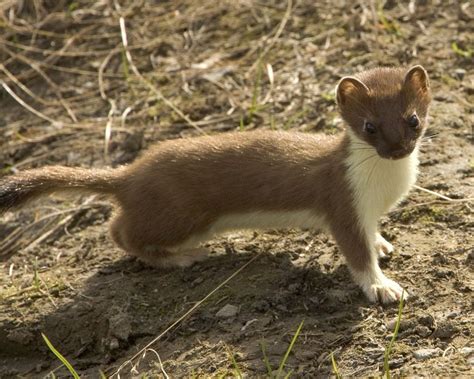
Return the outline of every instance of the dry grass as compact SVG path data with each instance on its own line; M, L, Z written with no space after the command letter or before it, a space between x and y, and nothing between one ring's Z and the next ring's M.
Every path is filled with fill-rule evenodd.
M245 0L209 1L175 0L154 5L149 1L85 1L10 0L0 4L0 101L10 109L0 120L0 167L4 173L52 163L92 166L117 165L133 160L140 150L156 140L255 128L290 129L336 133L343 129L334 104L333 88L340 76L378 65L397 65L421 61L435 72L443 72L442 59L457 60L462 63L472 58L473 48L469 30L459 29L455 38L444 36L438 41L453 55L439 60L433 53L437 46L426 46L432 15L418 16L412 2L385 10L383 1L358 0L349 6L328 1L293 0L256 2ZM21 213L8 228L5 239L0 242L0 255L5 258L21 250L27 250L67 232L67 227L85 212L96 209L105 214L109 207L95 198L82 198L65 205L53 202L51 207L36 208L35 214ZM109 373L128 372L153 345L245 267L247 263L173 323L136 354L123 358L123 367L113 367ZM39 296L48 296L53 287L66 286L62 282L54 283L40 280L39 284L12 291L8 298L40 290ZM448 205L466 206L466 199L455 199L430 191ZM472 107L469 98L462 97L461 104ZM460 2L458 12L469 12ZM410 203L407 208L425 205ZM442 24L444 16L435 20Z

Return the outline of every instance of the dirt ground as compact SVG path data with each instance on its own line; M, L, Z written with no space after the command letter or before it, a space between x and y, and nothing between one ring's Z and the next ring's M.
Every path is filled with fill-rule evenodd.
M49 164L79 165L85 167L117 166L131 161L152 143L166 139L253 129L288 129L316 133L341 133L344 127L335 107L333 91L339 77L378 65L423 64L430 75L434 96L427 139L422 148L418 185L449 197L450 201L416 189L380 223L384 234L397 248L393 255L381 263L386 274L400 282L412 296L405 306L399 335L390 357L391 376L464 377L474 376L473 304L474 232L474 128L474 10L468 1L309 1L156 1L10 1L0 5L1 17L0 29L0 167L4 174ZM7 212L0 219L0 377L66 377L67 371L48 349L41 336L43 332L83 377L99 377L100 370L110 377L232 377L238 368L247 377L267 377L266 355L274 375L300 322L303 326L283 371L295 377L327 377L333 375L330 356L332 351L342 377L382 376L384 351L391 338L398 307L371 305L352 281L332 237L307 231L237 232L211 240L212 258L186 269L154 270L126 256L111 241L107 228L112 209L106 199L90 196L67 198L52 195L16 212ZM133 356L157 336L158 340L137 358ZM194 306L194 312L168 329ZM131 62L122 43L126 35ZM238 270L237 274L211 294L220 285ZM119 17L125 21L121 32Z

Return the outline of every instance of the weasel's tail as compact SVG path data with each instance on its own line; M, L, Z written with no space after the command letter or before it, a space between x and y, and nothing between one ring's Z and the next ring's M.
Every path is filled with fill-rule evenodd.
M28 201L45 194L60 191L81 191L94 192L108 194L115 194L118 190L123 180L120 174L121 169L96 169L76 168L60 166L51 166L42 168L29 170L13 175L4 177L0 179L0 214L11 208L20 206L24 204Z

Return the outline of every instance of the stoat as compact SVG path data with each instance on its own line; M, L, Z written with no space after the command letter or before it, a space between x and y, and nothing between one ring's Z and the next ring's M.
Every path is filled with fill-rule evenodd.
M341 115L347 125L345 133L335 136L305 133L260 131L223 134L162 142L149 149L143 156L132 164L114 169L90 169L53 166L29 170L0 179L0 211L6 211L40 195L63 190L85 190L109 195L117 205L110 229L113 240L125 251L152 265L159 266L188 266L208 253L199 245L217 234L232 229L300 228L324 230L332 234L345 258L355 280L370 300L386 303L399 300L404 292L399 284L384 275L378 265L378 256L392 251L394 247L378 233L377 224L380 217L404 197L416 181L418 162L418 144L427 126L427 113L431 98L427 73L423 67L415 66L407 70L402 68L378 68L340 79L336 89L336 97Z

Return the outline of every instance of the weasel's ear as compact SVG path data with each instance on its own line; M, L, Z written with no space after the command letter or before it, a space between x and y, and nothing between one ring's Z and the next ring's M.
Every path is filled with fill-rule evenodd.
M339 106L344 106L349 99L359 99L368 95L369 93L369 88L362 82L358 79L354 77L348 76L341 79L336 88L336 96L337 102Z
M416 93L419 91L425 94L429 91L429 82L428 75L425 69L421 65L417 65L410 68L407 72L405 76L404 82L404 86L411 89Z

